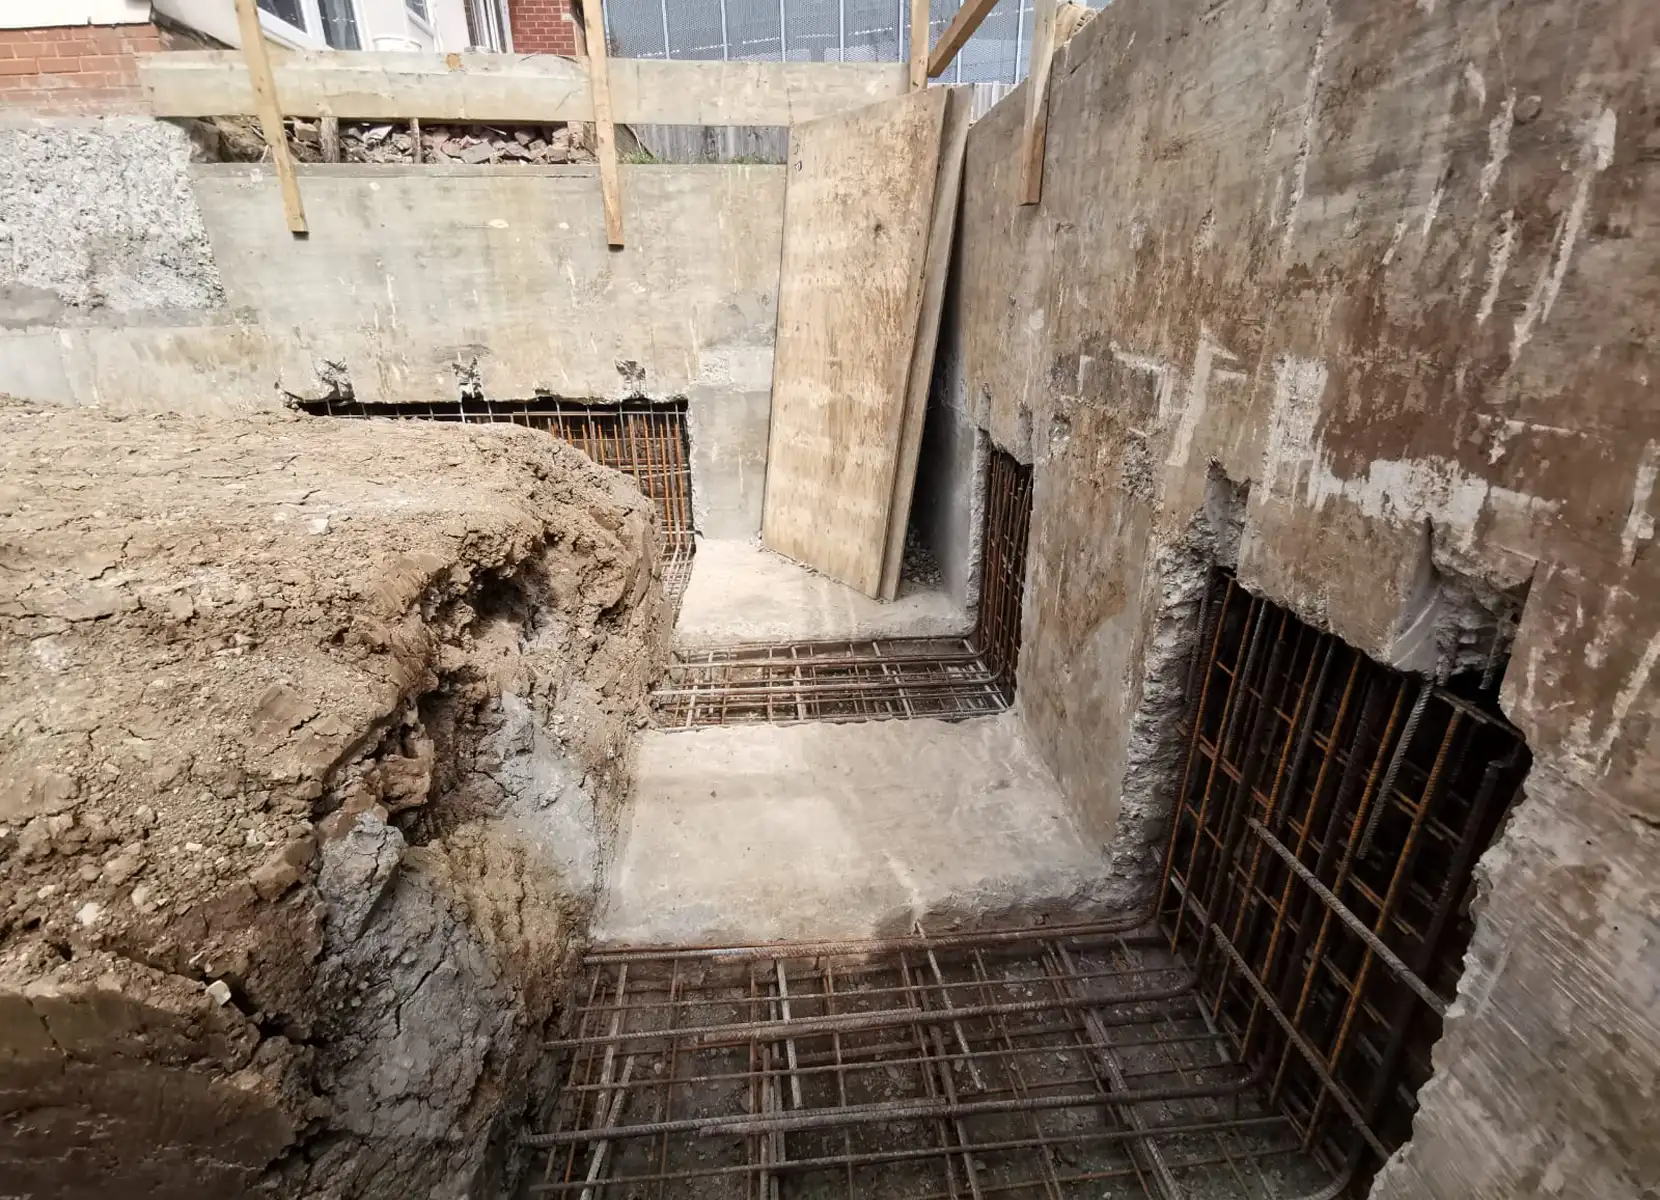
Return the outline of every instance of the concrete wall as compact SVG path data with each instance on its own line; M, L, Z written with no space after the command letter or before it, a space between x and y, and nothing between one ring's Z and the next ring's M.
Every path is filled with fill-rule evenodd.
M1485 910L1410 1145L1379 1178L1377 1196L1631 1195L1660 1176L1651 1120L1660 1081L1660 801L1651 783L1660 753L1660 554L1653 545L1660 452L1660 137L1660 9L1649 0L1373 4L1355 0L1118 0L1066 47L1054 67L1042 205L1014 204L1023 91L974 126L968 149L959 305L968 409L999 443L1036 460L1035 507L1019 706L1040 750L1101 837L1123 847L1157 840L1171 797L1161 758L1183 622L1209 559L1234 553L1214 513L1234 510L1242 581L1380 658L1418 667L1479 652L1508 606L1524 603L1502 699L1537 759L1524 801L1483 865Z
M937 346L910 520L934 555L945 592L960 609L972 616L978 606L989 440L970 415L965 390L963 348L957 318L962 306L955 296L959 275L952 273Z
M0 391L54 402L207 412L252 409L347 392L368 403L455 400L464 385L497 399L689 397L697 518L706 535L744 538L758 530L766 445L784 186L782 166L624 166L622 176L627 248L607 249L595 167L348 165L300 168L310 236L294 239L284 227L273 171L265 165L190 164L184 132L163 123L115 119L66 127L36 126L0 132L0 219L18 252L0 259Z

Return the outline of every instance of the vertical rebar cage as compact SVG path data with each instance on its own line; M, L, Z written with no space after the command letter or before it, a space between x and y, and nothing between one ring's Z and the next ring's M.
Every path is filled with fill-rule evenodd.
M1491 690L1422 680L1382 666L1241 587L1230 573L1217 570L1205 601L1189 684L1188 751L1158 911L1169 946L1193 965L1212 1018L1232 1036L1240 1061L1265 1080L1273 1103L1293 1119L1304 1146L1341 1161L1362 1178L1408 1138L1416 1102L1471 933L1468 905L1474 860L1489 844L1530 763L1521 735L1498 715Z
M1026 561L1032 506L1032 469L999 449L989 454L982 548L982 581L974 643L1007 702L1013 701L1019 654Z

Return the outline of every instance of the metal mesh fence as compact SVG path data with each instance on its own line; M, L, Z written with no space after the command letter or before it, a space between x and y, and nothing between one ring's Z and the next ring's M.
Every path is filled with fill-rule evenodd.
M812 62L897 62L907 59L908 0L608 0L605 15L610 51L619 57L750 61L777 60ZM965 45L943 77L946 83L1016 83L1025 76L1033 23L1033 0L1001 0ZM962 0L930 0L930 43L936 42L959 8Z

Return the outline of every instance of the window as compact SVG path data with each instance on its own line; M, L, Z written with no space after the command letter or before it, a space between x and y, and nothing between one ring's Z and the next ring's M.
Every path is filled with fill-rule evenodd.
M465 11L467 22L470 46L479 49L497 52L509 51L512 47L508 35L509 25L503 0L467 0Z
M405 0L405 5L408 13L424 24L430 24L430 19L427 0Z
M263 28L279 41L296 46L325 45L333 49L356 50L362 48L353 0L257 0Z

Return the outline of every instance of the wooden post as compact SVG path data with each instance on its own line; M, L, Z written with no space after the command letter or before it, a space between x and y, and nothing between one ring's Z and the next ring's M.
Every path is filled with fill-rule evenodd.
M599 162L607 241L611 247L620 247L624 244L614 124L611 109L607 49L601 0L584 0L582 4L587 44L589 75L594 116L596 151Z
M1027 84L1028 90L1025 123L1021 151L1021 205L1037 204L1041 198L1046 132L1048 87L1055 42L1056 22L1056 0L1036 0L1033 38Z
M235 0L241 39L263 134L272 155L280 186L288 228L295 234L307 234L308 228L293 163L289 150L271 66L255 0Z
M331 115L323 115L319 121L320 142L323 161L327 163L339 163L341 159L338 118Z
M910 8L909 57L909 90L915 91L927 86L928 72L930 0L911 0Z

